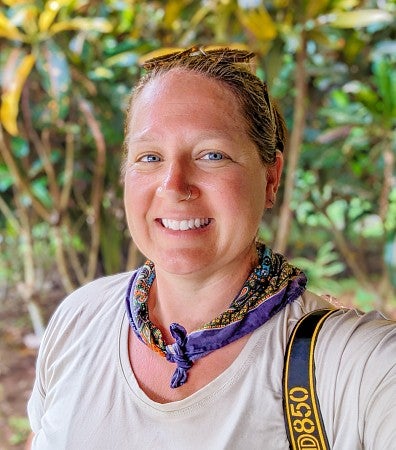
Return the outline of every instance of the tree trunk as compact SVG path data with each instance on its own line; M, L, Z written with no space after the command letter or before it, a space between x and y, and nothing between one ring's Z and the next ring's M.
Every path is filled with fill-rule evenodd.
M305 65L306 63L306 40L304 32L302 32L300 45L296 57L295 82L294 86L295 92L293 122L293 126L287 153L287 159L285 185L283 198L280 210L278 226L274 247L275 251L285 253L287 247L289 232L290 234L292 212L290 207L295 184L295 175L298 164L299 156L304 134L306 119L306 105L307 83L307 77Z

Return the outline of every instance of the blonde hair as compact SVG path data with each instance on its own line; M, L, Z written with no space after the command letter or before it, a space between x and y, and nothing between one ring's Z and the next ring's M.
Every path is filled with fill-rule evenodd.
M260 156L264 164L270 165L275 163L277 150L284 151L287 131L284 120L278 108L269 95L266 84L255 75L252 63L255 54L245 50L237 50L225 48L209 51L202 47L193 47L184 51L147 60L142 66L148 71L137 83L130 98L126 116L124 131L124 154L127 154L127 138L129 134L130 118L134 102L145 86L151 81L160 77L174 69L180 69L200 74L219 81L233 93L239 104L246 124L248 135L257 147Z

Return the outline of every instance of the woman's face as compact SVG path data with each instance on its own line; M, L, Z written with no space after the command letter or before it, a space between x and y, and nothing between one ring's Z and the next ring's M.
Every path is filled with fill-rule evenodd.
M264 167L255 146L246 133L243 117L236 99L230 90L217 81L201 75L175 69L145 86L135 101L129 119L128 152L125 176L125 205L128 223L133 240L144 255L154 261L156 270L174 274L212 275L219 271L238 269L251 261L255 251L254 241L264 209L269 206L277 189L283 161L280 154L274 167ZM190 190L192 196L186 201Z

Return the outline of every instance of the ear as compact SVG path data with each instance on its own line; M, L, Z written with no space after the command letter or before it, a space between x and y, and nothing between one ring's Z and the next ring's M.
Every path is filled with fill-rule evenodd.
M276 196L280 181L283 167L283 155L278 149L276 152L276 160L274 164L268 166L267 171L266 197L266 205L265 203L266 208L272 208L275 202Z

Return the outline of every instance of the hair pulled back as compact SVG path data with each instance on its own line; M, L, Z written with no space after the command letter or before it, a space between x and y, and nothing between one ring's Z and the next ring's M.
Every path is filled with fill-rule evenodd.
M180 69L194 72L218 81L230 89L239 103L246 125L248 134L257 147L258 151L263 163L270 165L276 161L276 150L284 151L286 136L286 129L284 120L276 105L270 98L266 85L254 74L251 61L256 54L245 50L237 50L225 48L214 50L207 50L203 47L193 47L184 51L147 60L142 66L148 71L138 82L133 91L128 107L125 124L125 132L124 151L126 151L129 132L131 111L135 100L143 89L149 82L162 76L173 69Z

